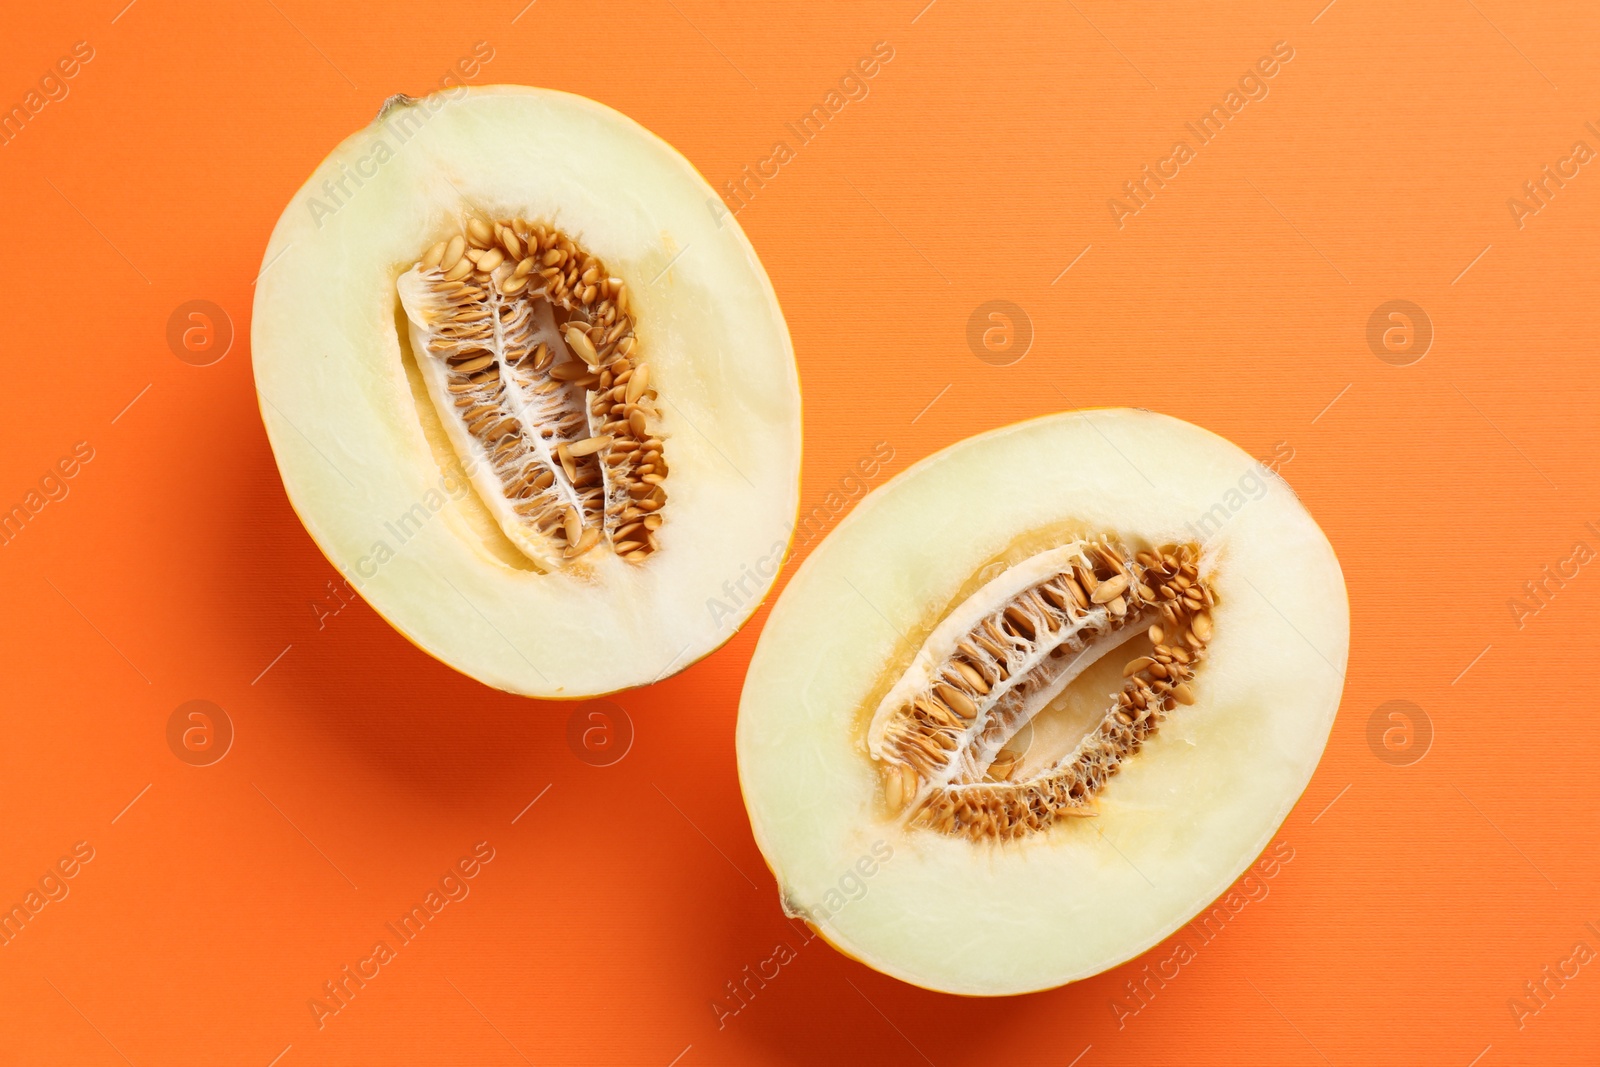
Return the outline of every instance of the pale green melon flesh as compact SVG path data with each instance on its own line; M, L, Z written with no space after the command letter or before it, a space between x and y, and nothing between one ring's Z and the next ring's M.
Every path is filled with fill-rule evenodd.
M866 498L805 562L771 612L747 677L736 731L740 778L753 829L790 911L804 915L837 947L881 971L930 989L982 995L1022 993L1083 978L1125 961L1164 939L1228 887L1267 844L1314 772L1338 707L1348 647L1348 606L1340 567L1326 539L1288 486L1231 443L1179 420L1142 411L1100 410L1046 417L972 438L924 460ZM1168 542L1204 542L1203 568L1218 596L1213 639L1193 685L1198 703L1177 710L1101 791L1093 819L1068 819L1012 844L991 844L902 826L885 809L881 779L867 745L867 724L889 681L903 673L915 648L983 568L1003 556L1021 535L1067 527Z
M266 251L253 314L253 361L264 422L291 502L325 555L384 617L422 649L490 685L533 696L575 698L648 683L691 664L729 638L756 607L786 552L797 508L800 436L798 380L787 330L769 281L744 235L694 169L670 147L630 120L587 99L545 90L500 86L453 90L394 108L335 149L284 211ZM659 552L641 566L596 549L570 568L545 574L507 539L463 475L421 381L399 309L395 281L436 241L457 231L467 215L541 221L567 233L628 284L642 351L659 398L671 472Z

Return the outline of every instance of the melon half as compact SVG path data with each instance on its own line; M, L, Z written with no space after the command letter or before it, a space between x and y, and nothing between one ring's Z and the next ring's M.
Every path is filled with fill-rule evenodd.
M1158 944L1224 891L1265 847L1313 775L1339 705L1348 646L1348 606L1340 566L1325 537L1287 484L1236 446L1196 426L1142 410L1100 410L1048 416L969 439L922 461L868 496L803 564L772 610L747 675L736 734L740 781L755 835L791 915L803 917L840 950L885 973L930 989L978 996L1045 989L1101 972Z
M787 553L798 502L800 399L792 347L773 289L747 238L691 164L661 140L615 111L580 97L527 87L456 87L419 100L398 97L324 161L282 214L265 254L254 307L253 362L262 415L289 499L324 555L382 616L423 650L489 685L534 697L579 698L649 683L688 666L727 640L758 606Z

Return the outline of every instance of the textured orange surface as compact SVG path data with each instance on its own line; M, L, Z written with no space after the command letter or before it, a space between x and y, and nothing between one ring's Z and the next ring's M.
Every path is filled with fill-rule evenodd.
M0 1062L7 1064L668 1064L1577 1063L1600 1031L1600 911L1595 701L1583 667L1600 626L1595 277L1600 229L1600 16L1590 4L1304 2L1190 5L906 3L359 3L100 1L84 5L10 5L0 39L0 106L16 105L0 138L6 386L0 396L0 506L24 508L0 542L5 743L0 746L0 903L24 906L0 945ZM1069 406L1144 405L1210 427L1280 468L1327 531L1346 568L1354 631L1344 704L1319 771L1276 841L1205 933L1190 927L1140 960L1072 987L1001 1001L964 1000L911 988L847 960L784 919L741 807L732 748L737 696L765 612L727 646L677 678L618 697L632 746L569 727L572 711L490 691L416 651L337 582L288 506L259 420L248 359L252 287L271 225L314 165L395 91L423 93L486 48L469 81L549 85L599 98L660 133L730 195L788 314L806 394L805 551L872 485L964 435ZM389 928L432 893L439 910L410 942Z

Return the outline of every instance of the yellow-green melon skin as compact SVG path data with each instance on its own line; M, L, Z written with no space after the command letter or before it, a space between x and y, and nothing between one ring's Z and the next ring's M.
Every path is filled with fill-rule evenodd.
M789 335L772 286L747 239L698 172L665 142L610 108L571 94L514 86L459 88L392 108L339 146L296 194L273 231L257 285L252 334L254 372L263 420L290 501L320 549L385 619L424 651L491 686L534 697L579 698L647 684L684 668L725 642L757 607L787 550L798 504L801 439L799 384ZM488 219L518 217L555 224L626 282L653 388L659 389L670 474L660 551L641 567L596 549L570 570L541 574L498 533L456 465L406 367L395 279L470 213ZM745 572L761 576L730 598L724 584Z
M770 613L746 679L737 728L738 773L755 837L779 884L786 909L805 916L839 949L887 974L929 989L972 995L1016 994L1048 988L1102 972L1158 944L1223 892L1267 845L1315 771L1337 711L1348 652L1348 606L1341 568L1326 538L1287 484L1223 438L1178 420L1140 410L1108 409L1045 416L963 441L917 464L869 495L803 564ZM907 648L906 635L925 632L968 580L1023 532L1066 523L1145 536L1155 543L1205 540L1205 570L1215 566L1215 635L1194 685L1198 702L1177 710L1099 795L1097 819L1064 819L1045 832L1003 846L904 828L887 814L864 734L880 680ZM845 877L870 856L871 877Z

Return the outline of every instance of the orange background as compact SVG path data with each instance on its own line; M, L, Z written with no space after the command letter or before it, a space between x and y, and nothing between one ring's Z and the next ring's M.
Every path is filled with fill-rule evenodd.
M79 6L11 5L0 41L0 102L9 107L81 39L95 56L0 152L7 385L0 397L0 505L16 505L81 440L95 455L0 553L6 738L0 751L0 904L19 900L80 840L95 856L0 954L0 1061L8 1064L775 1063L1479 1063L1577 1063L1600 1029L1600 958L1518 1023L1507 1001L1583 942L1600 952L1594 699L1581 671L1600 626L1600 579L1583 568L1522 623L1507 604L1582 541L1600 550L1594 353L1600 164L1588 164L1520 227L1506 202L1600 123L1594 5L1468 0L1198 5L903 3L346 4L253 0L230 6L108 0ZM620 763L592 767L567 745L569 706L535 704L480 687L411 647L359 601L318 622L334 574L288 507L258 415L248 357L252 286L272 223L314 165L395 91L425 92L480 40L495 54L473 81L544 84L599 98L664 136L718 186L786 141L795 155L739 214L785 305L806 393L804 501L831 525L859 461L888 441L891 473L971 433L1068 406L1145 405L1207 426L1263 458L1293 450L1283 470L1341 554L1354 627L1344 704L1319 771L1278 837L1295 852L1255 901L1119 1027L1113 999L1174 946L1068 989L987 1002L907 987L844 958L785 920L742 809L732 748L738 693L765 612L725 648L672 680L618 697L636 736ZM308 1003L481 840L496 851L470 888L320 1029ZM1120 230L1106 205L1282 39L1295 57ZM191 767L167 747L167 719L194 698L225 708L237 735L220 763ZM199 368L168 350L168 316L195 298L220 304L236 332L225 358ZM1436 333L1421 361L1395 366L1368 347L1368 316L1395 298L1419 304ZM976 358L968 318L989 299L1018 304L1034 332L1026 356L1004 367ZM882 39L895 55L809 145L786 131ZM797 957L719 1028L714 1003L782 941ZM1414 702L1413 732L1369 744L1368 719L1389 700Z

